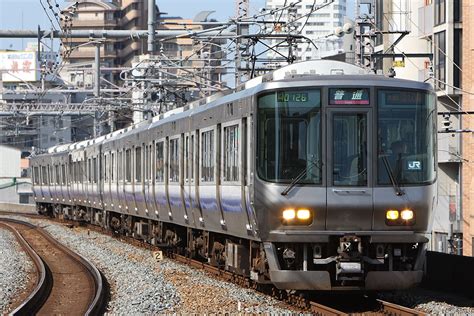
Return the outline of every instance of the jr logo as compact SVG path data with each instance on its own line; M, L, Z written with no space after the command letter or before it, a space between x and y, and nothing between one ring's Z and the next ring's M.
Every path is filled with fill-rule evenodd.
M421 162L419 161L409 161L408 164L408 170L419 170L423 169L421 167Z

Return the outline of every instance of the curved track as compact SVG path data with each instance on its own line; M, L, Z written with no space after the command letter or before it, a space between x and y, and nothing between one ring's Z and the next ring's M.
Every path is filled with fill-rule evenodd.
M38 275L35 288L25 301L20 304L11 314L16 315L29 315L33 314L44 315L56 314L73 315L97 315L104 312L107 302L107 287L104 277L94 265L79 255L71 251L53 238L49 234L39 227L29 223L12 219L0 218L0 225L12 231L16 236L22 246L34 262L37 269Z

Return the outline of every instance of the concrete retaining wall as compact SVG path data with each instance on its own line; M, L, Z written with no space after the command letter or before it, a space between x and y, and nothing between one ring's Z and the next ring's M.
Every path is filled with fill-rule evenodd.
M22 204L12 203L0 202L0 211L4 211L22 213L28 213L37 214L35 204Z

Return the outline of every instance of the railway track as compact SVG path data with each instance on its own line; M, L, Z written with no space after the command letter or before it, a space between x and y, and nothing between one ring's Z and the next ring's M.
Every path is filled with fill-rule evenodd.
M164 252L168 257L181 263L203 270L219 279L234 283L240 286L256 290L274 297L284 302L301 310L310 312L313 315L329 315L333 316L354 314L353 310L348 310L346 306L344 311L338 310L337 303L326 304L305 297L297 294L293 294L283 290L279 290L272 286L264 286L258 285L248 278L233 273L181 255L165 251ZM353 305L360 304L364 306L372 306L363 311L359 308L355 314L406 316L413 315L418 315L423 316L428 314L416 310L392 303L377 299L375 302L360 302L354 301ZM94 231L116 237L122 241L140 247L148 249L153 251L160 250L160 248L127 236L116 236L109 231L97 226L86 224L83 226ZM46 218L56 222L77 225L76 222L68 220L61 220L53 218ZM40 215L28 215L28 217L45 219L45 217Z
M28 296L11 314L16 315L30 315L34 314L43 315L57 314L78 315L99 315L103 313L107 304L108 290L105 278L95 266L84 258L68 249L42 229L30 223L14 219L0 218L0 227L5 228L13 232L20 244L34 262L37 272L36 282L33 290Z

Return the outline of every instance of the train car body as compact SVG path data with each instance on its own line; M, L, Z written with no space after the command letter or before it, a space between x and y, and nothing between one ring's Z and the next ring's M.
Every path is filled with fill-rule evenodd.
M436 200L436 99L429 84L365 74L359 67L332 61L311 61L291 65L249 82L233 91L199 101L156 118L96 139L53 149L32 159L35 198L40 211L83 220L141 238L151 243L170 246L180 252L246 276L260 283L272 283L281 289L308 290L361 289L373 290L406 288L421 282L424 250ZM64 177L64 181L56 182L54 177Z

